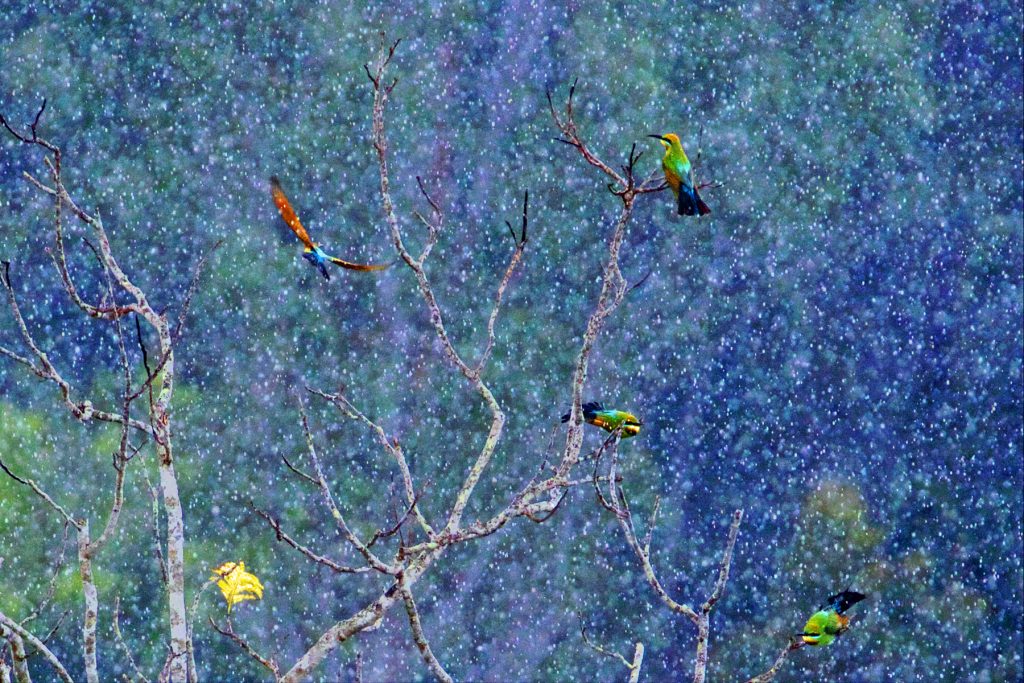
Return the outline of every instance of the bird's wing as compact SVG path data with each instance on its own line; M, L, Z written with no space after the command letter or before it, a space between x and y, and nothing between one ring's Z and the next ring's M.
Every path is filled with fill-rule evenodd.
M392 264L360 264L349 262L333 256L328 255L327 259L333 263L344 268L360 271L376 271L388 268Z
M823 632L828 621L829 613L824 611L820 611L815 613L809 618L804 627L802 635L813 636L820 636Z
M275 177L271 177L270 181L273 200L285 222L307 249L312 250L315 246L299 219L282 189L279 180Z
M633 414L624 411L620 411L622 415L624 422L628 424L638 425L642 425L642 422Z

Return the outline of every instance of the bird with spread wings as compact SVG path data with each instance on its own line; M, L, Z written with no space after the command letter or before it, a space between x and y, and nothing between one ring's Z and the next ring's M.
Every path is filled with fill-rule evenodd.
M325 253L320 247L318 243L313 242L297 215L283 191L280 182L275 175L270 178L271 191L274 202L285 222L304 246L303 258L318 268L325 279L330 279L329 272L325 264L329 262L344 268L360 271L373 271L386 269L391 264L363 264L353 263Z

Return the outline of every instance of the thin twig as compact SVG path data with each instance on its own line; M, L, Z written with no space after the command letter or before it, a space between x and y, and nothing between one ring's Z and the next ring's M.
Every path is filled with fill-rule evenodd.
M393 575L397 574L400 570L381 561L354 533L347 524L331 492L317 455L304 407L300 398L299 406L303 431L305 435L310 458L313 464L318 484L324 501L343 536L365 559L372 568L380 572Z
M370 567L349 567L314 552L296 541L281 529L280 522L267 512L255 506L253 502L249 500L249 507L269 524L274 531L278 540L283 542L314 562L328 568L337 573L357 574L371 571Z
M402 527L412 514L416 508L421 494L417 493L411 504L409 504L404 514L389 528L378 530L371 538L366 547L372 547L378 540L389 538L400 532Z
M59 547L60 551L49 581L46 594L36 605L29 615L19 621L23 626L36 619L49 604L55 593L57 582L64 565L66 555L65 551L67 543L70 523L65 520L62 533L62 537Z
M195 594L187 614L187 630L188 634L187 649L187 662L189 683L198 683L199 677L194 655L194 630L195 620L203 593L210 587L218 582L218 577L214 576L206 581Z
M112 630L115 638L115 642L125 658L133 672L135 680L144 683L148 683L148 678L141 672L136 663L131 651L124 638L120 626L120 595L114 597L115 599L112 620Z
M162 584L166 587L168 584L168 570L167 565L162 548L159 531L159 498L157 490L152 484L147 475L145 476L147 488L151 498L151 521L150 528L153 534L154 546L154 555L159 567Z
M29 488L64 519L65 523L69 524L78 530L82 529L82 522L76 519L61 506L57 503L32 479L25 479L15 475L3 461L0 457L0 469L11 478Z
M805 646L806 643L799 639L792 637L790 641L787 645L779 654L772 666L768 670L749 679L746 683L767 683L773 680L782 668L786 660L792 652Z
M415 516L419 525L429 539L434 539L436 534L418 504L419 495L416 491L409 466L402 447L397 438L389 437L382 426L372 420L360 410L342 392L330 394L307 386L307 391L327 400L337 407L347 417L360 421L372 430L381 446L394 458L402 480L408 506Z
M192 277L181 306L178 317L177 323L171 336L172 342L176 342L180 338L191 302L197 290L200 277L209 259L223 244L224 240L219 240L205 253L204 253L194 268Z
M632 663L620 654L609 650L591 641L587 634L585 622L582 615L577 612L577 616L580 623L580 629L582 638L585 644L595 651L602 655L619 660L629 669L632 669Z
M517 238L510 224L508 224L509 229L516 241L516 246L496 293L494 304L487 323L487 339L484 350L474 370L475 376L480 376L487 363L493 350L495 342L495 324L501 307L504 294L523 254L528 240L527 232L528 218L528 192L524 192L522 224L521 234Z
M233 627L229 618L226 622L226 628L220 627L214 619L210 616L209 623L214 630L236 643L243 651L270 671L274 677L274 681L281 681L281 676L280 671L276 662L272 659L265 658L261 655L244 639L233 631Z
M315 478L314 478L291 463L288 459L286 455L282 454L281 456L283 461L287 468L302 479L318 487L318 483Z
M57 620L46 635L41 640L44 644L50 641L60 629L67 618L71 614L73 610L68 607L57 619ZM39 654L38 651L33 650L26 655L29 657Z

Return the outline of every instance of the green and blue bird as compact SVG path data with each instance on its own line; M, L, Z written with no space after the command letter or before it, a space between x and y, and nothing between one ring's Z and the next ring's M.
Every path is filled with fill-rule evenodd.
M285 222L304 246L303 257L318 269L324 278L330 280L330 275L325 264L329 262L344 268L360 271L374 271L388 268L389 264L380 265L352 263L325 253L318 244L313 242L298 217L285 194L277 177L271 176L270 183L273 200Z
M712 211L701 198L695 180L692 165L685 152L677 135L672 133L661 135L652 135L648 136L658 140L665 148L665 153L662 160L662 165L666 181L676 196L679 215L706 215Z
M848 590L829 597L825 604L809 618L802 633L798 634L807 645L818 646L826 646L830 644L841 634L849 628L850 618L844 613L858 602L864 600L867 596L858 592Z
M639 432L643 423L634 415L625 411L606 409L599 402L589 402L582 405L584 421L600 428L610 433L622 428L621 434L622 438L628 438L636 436ZM565 423L569 421L571 414L567 413L561 417L561 422Z

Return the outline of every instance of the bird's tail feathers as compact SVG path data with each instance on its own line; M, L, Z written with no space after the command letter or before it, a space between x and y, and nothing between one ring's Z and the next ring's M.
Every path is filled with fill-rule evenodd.
M344 268L359 271L377 271L389 268L391 264L360 264L346 261L337 257L327 255L329 256L325 257L334 264Z
M592 419L593 415L598 411L603 410L602 404L598 402L589 402L583 403L581 407L585 420ZM561 418L561 422L564 423L568 422L571 416L571 413L566 413Z
M699 215L703 216L711 213L711 209L702 199L697 191L695 189L694 193L696 200L697 210Z
M846 590L830 597L828 601L828 606L834 609L838 614L842 615L854 605L868 597L866 595L855 591Z
M711 213L711 209L702 199L696 189L689 189L682 186L678 193L678 215L706 215Z

